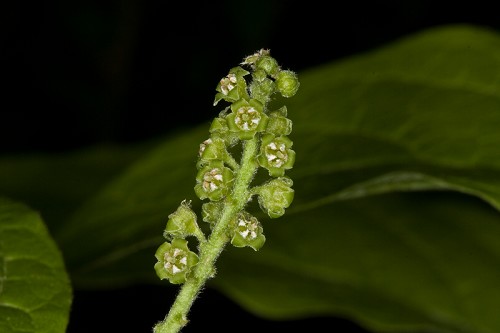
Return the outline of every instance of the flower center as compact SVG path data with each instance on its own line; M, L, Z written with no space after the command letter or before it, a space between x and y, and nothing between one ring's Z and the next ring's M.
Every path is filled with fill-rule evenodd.
M208 171L204 174L203 181L202 185L204 190L207 192L212 192L218 189L223 183L223 176L220 169L219 168L215 168L209 171Z
M234 120L236 125L242 130L248 131L255 130L258 126L260 122L261 116L259 112L255 108L248 106L240 107L236 113L236 116Z
M167 252L164 256L164 268L171 274L175 274L181 272L186 269L187 265L187 256L186 252L178 248L174 248Z
M232 74L228 74L225 78L221 79L220 83L221 85L221 90L224 95L228 95L229 92L235 88L235 83L236 85L237 81L236 75L231 73Z
M258 226L256 221L252 220L239 219L238 222L238 232L243 238L251 240L256 238L257 236L257 230Z
M213 142L212 139L208 138L210 139L205 140L204 142L200 144L199 151L199 156L201 156L205 150L207 146Z
M286 151L286 147L284 143L274 142L270 142L265 148L265 154L269 164L274 167L280 168L284 164L286 163L288 159L288 155Z

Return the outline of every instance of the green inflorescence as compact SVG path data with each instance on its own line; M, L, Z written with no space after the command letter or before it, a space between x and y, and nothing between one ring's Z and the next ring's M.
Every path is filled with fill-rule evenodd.
M184 284L165 320L155 326L155 332L178 332L187 322L186 316L195 298L207 279L214 276L214 263L227 242L237 247L249 247L257 251L266 241L261 223L244 208L255 195L261 208L271 218L281 217L294 198L293 181L284 173L293 167L296 153L292 148L293 143L289 136L292 130L292 122L287 116L287 107L283 106L276 110L269 110L269 103L276 93L286 98L294 96L299 88L298 76L290 70L282 70L268 50L263 49L243 59L240 66L234 67L217 85L214 106L223 101L230 103L213 121L209 129L209 137L199 145L196 180L194 191L200 200L205 200L202 206L202 220L210 224L210 235L206 236L197 223L197 216L187 200L182 201L178 209L170 215L164 232L165 242L157 249L155 269L159 279L166 279L175 284ZM259 167L268 171L270 179L257 186L250 186ZM188 247L187 237L195 237L198 243L197 254ZM238 162L231 153L237 144L241 144L242 152Z

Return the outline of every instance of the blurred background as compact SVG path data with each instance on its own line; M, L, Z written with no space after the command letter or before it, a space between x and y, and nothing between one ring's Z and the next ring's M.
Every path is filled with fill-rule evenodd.
M472 3L425 1L373 1L369 2L287 1L267 0L201 2L197 4L186 1L60 1L28 2L11 1L2 5L0 13L0 65L3 84L0 95L0 155L6 155L45 152L60 153L104 143L129 144L159 138L198 124L208 123L220 110L212 106L216 83L246 56L261 48L267 48L283 67L298 72L305 69L365 52L426 28L453 23L474 24L500 30L498 12L487 2L476 1ZM170 299L177 289L149 286L136 287L111 291L76 291L68 333L111 331L106 325L113 316L135 320L123 320L123 328L113 327L114 331L131 332L148 331L152 323L162 318L170 305L165 299ZM248 331L264 328L280 330L303 327L325 327L328 332L366 332L346 319L329 318L309 319L286 323L275 323L255 318L215 291L206 290L197 301L194 310L200 316L214 306L225 309L229 316L244 321ZM203 323L199 321L190 324L188 332L196 332ZM148 309L145 314L138 313L141 308Z
M209 121L219 109L212 107L215 87L219 79L246 56L261 48L269 48L283 67L298 71L372 49L414 32L433 26L451 23L469 23L500 29L497 12L486 2L440 4L435 1L400 1L340 2L263 0L202 2L196 5L187 1L58 1L53 0L31 3L8 1L0 12L1 76L4 83L1 93L0 152L41 151L63 151L107 141L125 143L165 135L175 129Z

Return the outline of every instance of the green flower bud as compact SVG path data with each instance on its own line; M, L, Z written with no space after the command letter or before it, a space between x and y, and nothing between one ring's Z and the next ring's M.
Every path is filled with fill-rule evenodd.
M285 208L288 208L292 202L294 197L294 190L290 187L294 184L291 179L287 177L279 177L271 180L265 184L255 189L254 192L259 195L258 200L261 209L272 218L276 218L282 216L285 212Z
M295 153L291 148L293 143L287 136L276 136L272 134L265 134L262 138L259 156L257 159L260 165L269 171L269 175L274 177L283 176L286 169L291 169L295 161Z
M216 160L224 160L228 154L225 141L220 136L214 135L200 144L198 164L197 162L198 169L202 167L211 161Z
M267 49L260 49L260 50L249 56L245 57L245 58L241 64L244 65L250 65L253 69L255 66L255 64L260 57L266 55L266 56L270 54L270 51Z
M199 231L199 227L197 223L197 217L190 207L190 203L185 200L183 200L177 210L168 216L169 219L166 226L165 230L164 235L167 239L176 238L184 238L191 235L196 235Z
M232 113L226 117L227 123L230 131L236 133L242 141L252 139L257 132L261 132L267 127L268 116L263 111L263 105L258 100L254 99L248 100L243 99L231 105Z
M263 234L263 230L259 222L255 217L248 213L243 211L237 215L237 217L231 224L232 231L232 235L231 244L237 247L243 247L248 246L252 248L256 251L260 249L264 244L266 239Z
M278 64L276 60L272 57L268 55L263 55L259 57L255 63L257 69L260 69L266 72L269 76L273 77L277 74L280 69Z
M221 99L231 103L235 102L242 98L248 98L246 82L244 78L249 72L240 67L236 67L231 69L228 75L220 80L216 88L217 93L213 104L215 107Z
M275 81L277 88L277 90L281 93L283 97L291 97L295 95L299 88L300 83L299 82L297 76L294 72L287 70L283 70L278 73Z
M209 133L215 134L221 138L226 142L227 146L232 146L236 144L238 142L239 138L237 134L233 132L230 132L227 123L226 118L225 120L226 115L225 115L218 117L213 120L209 129Z
M287 107L285 106L283 106L278 109L271 112L270 114L274 114L272 115L287 117Z
M210 201L212 202L207 202L202 205L202 218L204 222L210 223L211 229L219 220L222 212L223 206L222 202L214 202Z
M254 81L261 82L267 79L267 74L264 70L260 69L256 69L252 74L252 78Z
M270 100L270 96L275 92L275 84L271 79L267 78L266 78L261 81L253 81L250 86L250 90L251 96L259 101L263 104L267 104Z
M266 128L266 132L278 136L289 135L292 130L292 121L284 116L279 112L272 112L269 116L268 124Z
M228 132L229 130L228 126L227 125L226 119L222 117L216 117L212 122L210 127L209 130L210 133L216 133L223 134Z
M197 183L194 188L195 192L200 199L208 198L213 201L218 201L228 194L234 176L232 171L228 168L224 166L222 161L213 161L199 170L196 179Z
M187 241L183 239L174 239L171 243L165 242L156 251L155 256L158 261L154 266L155 271L160 279L167 279L174 284L180 284L186 281L187 275L193 266L197 264L198 260L198 256L194 252L190 251L187 245Z

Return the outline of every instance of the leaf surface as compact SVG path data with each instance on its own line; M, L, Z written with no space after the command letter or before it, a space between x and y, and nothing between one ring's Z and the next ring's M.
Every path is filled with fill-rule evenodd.
M69 279L65 269L61 253L52 239L38 213L19 203L0 198L0 332L9 333L62 333L66 331L68 321L72 295Z

